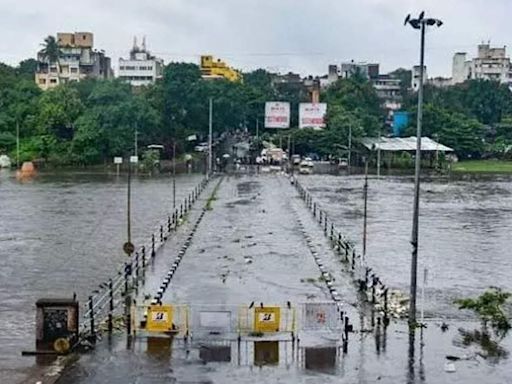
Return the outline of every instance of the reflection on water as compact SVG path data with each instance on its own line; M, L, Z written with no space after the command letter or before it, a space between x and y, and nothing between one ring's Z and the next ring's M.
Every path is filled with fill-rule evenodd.
M337 358L337 354L338 348L334 346L332 347L309 347L304 348L305 358L305 369L307 370L323 372L328 373L335 373L336 369Z
M199 349L199 357L202 361L207 362L227 362L227 363L231 362L231 345L225 345L227 346L219 345L201 345Z
M279 365L279 341L258 341L254 343L254 366Z

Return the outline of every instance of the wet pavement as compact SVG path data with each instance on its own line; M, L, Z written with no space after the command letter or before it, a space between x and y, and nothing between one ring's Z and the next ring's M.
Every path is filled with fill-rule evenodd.
M359 308L355 289L349 276L343 270L323 233L288 180L280 175L248 175L224 179L211 206L205 213L163 298L163 302L187 304L191 309L219 305L226 307L248 305L252 302L284 306L286 302L333 302L313 257L320 255L341 297L344 311L351 317L354 328L345 347L336 342L339 334L300 334L300 342L270 341L247 337L237 340L222 341L212 336L185 341L177 337L171 343L161 339L137 337L128 346L125 335L115 335L112 340L104 339L93 352L83 356L61 379L58 383L243 383L247 382L282 383L337 383L341 381L353 383L506 383L512 371L512 365L507 357L483 360L477 349L463 345L458 328L472 329L478 326L473 322L460 320L449 322L449 330L443 331L438 320L429 320L427 328L411 339L404 321L392 321L388 327L375 325L377 316ZM179 235L165 244L154 265L143 293L154 294L199 215L207 197L207 191L195 205ZM325 180L335 185L333 192L326 192L327 183L310 178L310 186L335 197L342 179ZM446 355L456 356L453 373L445 372ZM407 284L407 273L389 279L399 287ZM357 181L349 180L353 194L357 194ZM356 234L356 226L349 226L345 218L343 224ZM504 346L511 345L511 336L502 341Z
M43 296L54 297L71 297L74 291L82 302L92 290L115 273L126 259L121 247L126 238L126 175L120 176L73 171L41 174L31 181L24 183L17 182L13 172L0 170L0 257L2 264L0 271L0 378L1 384L14 383L23 378L28 368L34 364L34 358L21 356L21 350L34 350L35 301ZM169 176L149 177L139 176L133 178L132 191L132 236L136 245L146 242L158 223L172 210L172 184ZM177 179L177 189L176 200L178 204L196 185L203 175L180 175Z

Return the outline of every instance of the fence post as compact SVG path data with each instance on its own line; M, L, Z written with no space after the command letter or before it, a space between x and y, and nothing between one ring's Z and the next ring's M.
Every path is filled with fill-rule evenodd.
M164 233L163 229L163 225L160 225L160 242L163 242L164 240L163 231Z
M315 203L317 202L313 203L313 215L316 219L316 210L317 204Z
M152 234L152 246L151 257L155 257L155 236L156 235Z
M321 225L322 219L322 210L319 209L319 222Z
M324 234L327 235L328 221L327 216L328 215L324 214Z
M146 264L145 247L146 246L142 246L141 250L142 262L143 272L145 272Z
M112 334L113 330L113 321L114 301L113 283L112 279L109 279L108 287L109 289L109 304L108 325L108 330L109 334Z
M125 288L124 292L125 306L124 310L125 314L125 323L128 337L131 335L131 298L129 282L129 278L132 273L132 263L125 263Z
M331 221L330 237L331 241L333 240L334 234L334 225Z
M89 304L90 319L91 337L91 342L94 344L96 341L95 322L94 319L93 300L93 296L89 296L88 304Z
M183 205L181 202L180 207L180 216L179 214L180 220L183 216Z
M171 231L171 218L172 217L168 216L167 225L167 232L170 233Z

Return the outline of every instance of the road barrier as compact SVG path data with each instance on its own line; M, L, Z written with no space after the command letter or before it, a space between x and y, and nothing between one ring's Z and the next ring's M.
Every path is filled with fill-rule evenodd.
M289 341L299 340L304 334L314 332L328 333L331 337L341 339L345 336L342 317L338 314L336 304L331 302L315 302L301 303L295 306L288 302L284 305L262 305L262 303L248 305L204 304L183 304L169 303L136 305L132 305L131 318L132 324L131 331L133 336L153 336L157 334L183 338L201 343L219 340L236 340L257 338L259 340L267 339Z

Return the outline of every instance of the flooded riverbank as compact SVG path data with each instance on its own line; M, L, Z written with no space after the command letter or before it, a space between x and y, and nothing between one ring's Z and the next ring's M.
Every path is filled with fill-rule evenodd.
M39 175L33 180L22 184L16 181L14 173L2 171L0 177L0 253L2 264L0 271L0 325L0 378L9 377L13 382L22 377L27 367L33 365L33 358L21 357L21 350L32 350L34 346L35 301L42 296L56 297L63 296L71 297L74 291L82 301L87 295L116 271L125 259L121 247L126 238L126 176L120 176L81 172L59 172ZM172 208L172 184L169 175L151 178L142 176L133 178L132 191L132 234L135 244L145 241L156 225ZM178 204L198 182L202 175L178 176L176 199Z
M440 178L423 180L421 189L419 271L419 285L423 285L423 270L427 268L427 278L425 308L427 316L436 317L461 318L466 314L457 310L453 302L456 298L477 295L490 286L499 286L511 292L512 261L508 253L512 228L512 176L465 176L457 179ZM368 228L367 261L387 285L408 292L410 271L410 243L412 215L413 182L411 177L384 176L379 179L371 177L369 183L368 206ZM363 192L364 178L360 176L341 177L322 175L300 177L301 183L312 193L313 197L346 236L355 243L358 249L362 250L363 216Z

